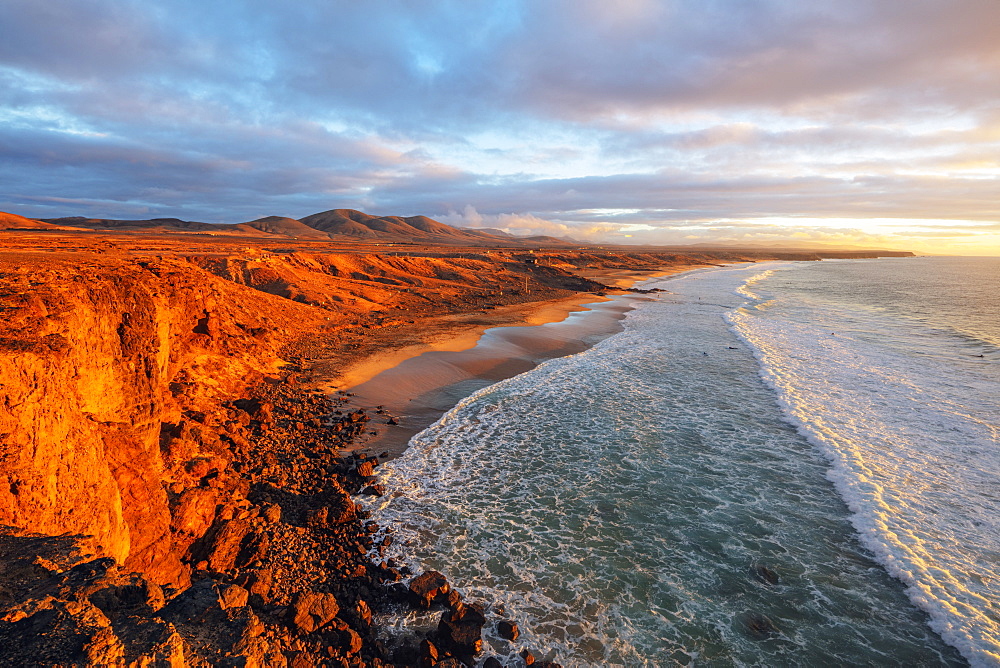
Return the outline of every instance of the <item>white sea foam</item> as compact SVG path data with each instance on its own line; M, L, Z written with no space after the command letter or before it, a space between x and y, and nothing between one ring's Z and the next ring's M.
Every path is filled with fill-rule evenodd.
M792 424L827 455L833 464L829 476L852 510L852 521L864 543L892 575L905 582L910 600L930 614L932 627L974 665L1000 664L1000 609L996 606L1000 576L1000 451L997 447L999 386L994 375L966 367L961 342L937 329L881 311L807 299L779 285L773 288L781 305L762 314L753 304L727 314L732 327L754 350L766 382L775 389L780 406ZM744 291L754 300L766 298Z
M492 653L513 658L522 647L546 653L568 666L724 665L958 665L958 657L926 627L924 616L908 602L899 584L875 567L855 539L846 509L825 476L829 463L786 422L757 374L758 364L731 333L722 317L750 297L734 291L760 268L738 267L700 272L659 283L672 291L630 313L623 332L578 355L551 362L475 393L414 439L404 456L381 467L384 482L397 492L375 502L376 517L399 528L396 556L409 559L414 570L440 569L471 598L501 605L524 633L515 645L488 634ZM760 298L768 281L763 276L751 292ZM771 620L778 631L760 631L763 618ZM411 618L403 626L425 623Z

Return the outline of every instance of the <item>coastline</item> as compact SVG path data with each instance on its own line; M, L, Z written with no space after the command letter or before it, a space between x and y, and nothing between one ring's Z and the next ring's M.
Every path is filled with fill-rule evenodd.
M771 533L742 530L763 512L768 527L786 521L753 504L755 464L772 476L776 490L785 490L792 470L808 474L810 494L790 493L786 507L796 509L803 498L834 500L814 505L819 519L840 521L835 556L859 553L852 570L832 567L834 582L850 571L852 585L847 596L870 601L890 601L895 614L915 630L900 643L900 655L954 657L929 630L922 615L906 601L898 584L879 569L864 565L872 556L864 554L829 482L823 457L788 431L786 422L774 413L772 397L756 382L758 367L751 353L730 346L733 334L718 320L716 307L740 303L732 285L710 299L711 309L699 303L702 288L684 286L703 277L689 277L668 287L680 296L645 306L626 334L577 359L568 359L482 393L416 440L408 457L390 464L382 481L389 489L407 490L400 500L385 501L386 513L375 519L400 528L399 535L414 553L411 569L438 568L460 585L476 584L468 592L485 601L498 602L524 630L525 644L549 648L548 657L578 665L598 665L598 660L583 661L571 649L585 633L559 633L562 605L543 610L538 601L583 600L577 563L589 575L607 563L630 563L627 549L603 550L604 544L650 545L670 531L691 495L685 490L706 451L703 434L719 440L718 465L705 467L705 506L722 508L716 484L733 462L747 462L746 482L734 481L731 499L748 498L733 518L733 530L716 534L740 536L717 551L728 576L726 587L747 597L732 608L727 600L705 612L733 614L734 655L755 650L762 639L753 615L766 613L776 620L775 634L808 626L797 611L779 610L775 601L801 586L811 591L810 577L799 580L783 566L810 562L784 557L786 544L772 552ZM618 540L624 533L603 534L600 557L590 561L585 549L596 544L582 541L577 552L569 551L573 531L589 522L631 530L638 514L614 510L643 508L644 498L665 499L662 525L645 540ZM684 404L732 412L733 419L724 419L715 433L693 429ZM618 377L614 364L635 354L639 360L651 352L676 370L662 376L663 382L627 382L631 379L658 378L659 364L622 364L629 370ZM637 572L658 573L659 564L684 560L690 542L666 540L663 555L674 555L636 567ZM744 438L743 431L726 429L730 424L750 425L768 407L774 438ZM680 335L689 317L711 323L719 337ZM620 605L632 571L622 570L623 577L605 593L610 606ZM709 535L698 507L693 504L685 537ZM787 470L775 466L768 449L780 439L788 438ZM516 647L503 643L492 631L485 636L497 654L516 662ZM740 391L738 403L723 393L714 404L715 387L742 388L756 388L756 396ZM609 425L635 424L642 441L610 432ZM643 392L649 388L664 388L666 400L659 402L661 412L646 414L656 392ZM646 438L678 445L666 458ZM626 491L619 497L605 493L607 480L619 481ZM592 498L578 492L607 468L609 477L590 488ZM823 541L803 539L799 554L811 555ZM663 484L674 496L656 495L654 481L683 481ZM721 384L696 382L697 374L734 381ZM691 556L692 572L698 572L707 550ZM764 270L751 265L740 268L745 279ZM629 489L638 471L655 473ZM534 628L545 628L551 643L531 634ZM573 564L559 576L548 564ZM669 308L686 317L655 318ZM625 443L622 450L606 449L605 440ZM881 638L878 622L865 632L872 638ZM659 475L662 458L676 460L661 469L675 475ZM577 629L585 622L576 616L565 627ZM727 272L705 272L710 283ZM837 564L837 559L822 557L816 564ZM809 634L822 624L811 624L825 615L812 616ZM825 594L814 601L820 610L828 599ZM728 552L734 544L742 551L733 559ZM575 461L583 462L575 477L570 472ZM647 350L639 340L645 335L653 342ZM761 450L748 458L749 442ZM679 587L679 601L692 590ZM617 659L607 664L639 665ZM713 601L711 584L704 599ZM562 423L569 427L562 431L551 428ZM780 576L780 594L772 597ZM634 391L632 404L622 399ZM629 467L615 466L628 457ZM825 527L825 521L802 524ZM588 609L584 619L598 617ZM530 604L521 600L537 593Z
M353 447L386 454L389 459L400 456L405 450L411 437L431 424L463 399L479 389L530 370L547 360L578 353L623 330L620 323L636 304L650 298L625 291L642 281L689 271L703 265L683 265L654 271L607 269L580 271L580 275L623 292L606 296L588 293L543 302L520 304L504 308L491 316L470 318L470 314L449 317L452 326L431 334L420 343L405 346L360 360L336 378L317 385L317 389L350 393L352 405L384 417L366 440L359 442Z
M2 261L11 282L3 299L6 318L0 358L6 372L5 398L12 411L2 426L12 452L33 464L3 471L7 533L0 536L5 561L20 564L1 579L0 635L14 656L32 657L39 642L72 656L85 636L91 665L110 665L123 649L136 660L154 657L218 665L231 655L268 665L342 658L358 666L414 665L432 658L407 639L393 649L382 644L373 614L434 604L443 625L426 637L453 663L479 651L454 639L463 624L476 638L485 620L477 601L465 606L450 585L417 591L442 579L439 573L416 574L391 558L394 526L377 527L363 499L385 493L374 472L381 461L403 452L411 436L477 389L529 370L546 360L580 352L621 329L621 321L647 291L626 287L640 280L764 257L736 252L693 253L566 250L531 253L415 249L415 253L385 255L379 247L291 247L245 243L206 247L173 238L38 238L5 236ZM71 570L81 575L53 606L77 602L70 625L54 630L36 602ZM121 607L103 593L143 582L151 596L141 607ZM132 632L151 623L158 631L139 640ZM51 480L51 464L66 474Z

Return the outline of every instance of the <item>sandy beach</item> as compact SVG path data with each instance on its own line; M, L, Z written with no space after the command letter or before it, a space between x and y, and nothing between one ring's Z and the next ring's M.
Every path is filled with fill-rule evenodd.
M381 409L375 433L356 447L388 453L390 458L402 454L410 438L431 424L465 397L486 386L529 370L547 360L581 352L621 330L620 322L636 303L649 298L633 292L603 296L587 294L546 302L508 307L487 318L471 319L466 315L451 318L453 327L433 332L424 342L395 349L363 359L325 387L328 391L341 390L353 393L351 404L373 412ZM603 269L580 272L586 277L618 289L626 289L641 281L691 270L693 266L680 266L658 271Z

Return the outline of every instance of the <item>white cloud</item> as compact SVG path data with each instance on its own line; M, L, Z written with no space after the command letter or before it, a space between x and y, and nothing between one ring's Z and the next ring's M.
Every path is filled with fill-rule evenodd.
M604 240L620 230L622 226L609 223L567 223L543 219L531 214L504 213L491 215L480 214L473 205L466 205L461 213L452 211L443 216L439 216L440 221L457 227L498 229L517 236L533 236L542 235L560 237L569 237L579 240Z

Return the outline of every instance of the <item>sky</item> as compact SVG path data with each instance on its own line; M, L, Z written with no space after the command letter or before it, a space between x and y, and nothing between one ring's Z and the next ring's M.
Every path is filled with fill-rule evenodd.
M426 215L447 223L611 243L831 244L948 253L1000 255L1000 0L436 0L212 0L0 0L0 210L37 218L77 215L110 218L178 217L186 220L238 223L273 214L297 218L333 208L354 208L378 215Z

